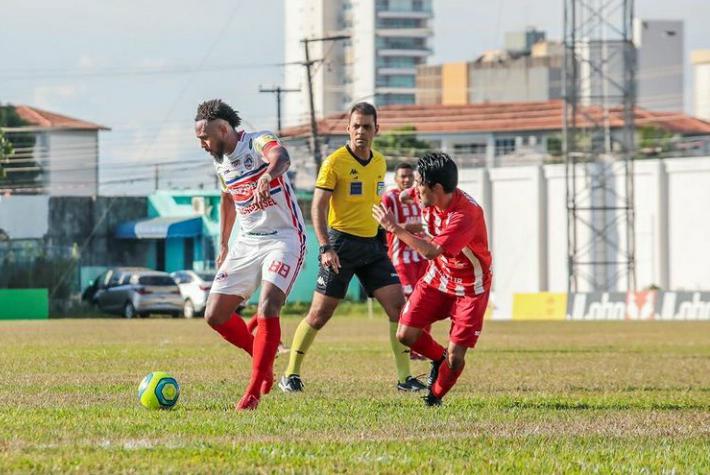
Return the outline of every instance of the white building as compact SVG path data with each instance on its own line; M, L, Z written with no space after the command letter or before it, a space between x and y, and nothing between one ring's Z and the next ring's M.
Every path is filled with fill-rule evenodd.
M432 0L289 0L285 5L285 72L285 87L301 89L301 93L293 93L285 95L285 125L296 125L307 120L309 111L306 69L297 63L305 61L304 46L301 40L305 38L319 38L337 35L350 35L348 40L309 43L310 60L325 60L313 67L314 107L318 118L341 111L356 102L367 101L379 106L390 104L414 104L416 65L424 64L432 52L430 46L432 10Z
M694 115L705 120L710 120L710 48L703 50L696 50L691 53L691 60L693 64L694 76L694 93L693 97L694 105L693 109Z
M3 128L3 131L10 140L14 136L33 136L34 144L32 148L15 150L14 159L22 163L21 167L29 169L38 168L39 175L35 183L0 183L0 190L4 193L44 194L52 196L97 196L99 192L99 131L111 130L101 125L24 105L13 106L17 114L27 125L21 127ZM7 167L8 179L12 178L12 168Z
M651 20L635 19L633 37L637 52L638 67L637 72L637 105L650 110L659 111L682 112L684 108L684 21L669 20Z

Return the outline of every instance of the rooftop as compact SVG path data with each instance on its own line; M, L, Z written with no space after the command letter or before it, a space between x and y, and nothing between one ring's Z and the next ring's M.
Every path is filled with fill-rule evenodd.
M564 103L561 99L548 101L526 102L486 103L459 105L396 105L384 106L378 109L378 119L381 133L407 126L412 126L420 133L454 133L562 130ZM680 112L658 112L637 108L635 114L635 120L637 127L649 126L661 128L670 132L685 135L710 135L710 122L699 119ZM325 117L318 122L319 133L323 135L344 135L348 112L344 112ZM579 125L591 124L587 117L600 118L602 111L600 107L592 106L586 108L578 116ZM287 137L307 136L311 130L307 123L297 126L286 128L282 131L282 136ZM623 126L623 112L619 107L610 109L609 121L612 128L619 128Z

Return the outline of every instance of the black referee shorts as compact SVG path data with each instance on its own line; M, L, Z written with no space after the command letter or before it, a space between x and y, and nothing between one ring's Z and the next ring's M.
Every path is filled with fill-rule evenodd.
M377 236L370 238L359 237L331 229L328 232L330 241L340 260L341 268L337 274L329 268L324 268L319 259L319 272L317 280L316 291L324 295L340 299L344 298L353 275L356 275L370 298L376 290L385 286L400 283L398 276L388 256L385 243Z

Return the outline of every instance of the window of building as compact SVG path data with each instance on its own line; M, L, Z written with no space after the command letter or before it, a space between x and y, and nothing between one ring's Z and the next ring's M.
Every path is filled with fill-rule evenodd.
M486 153L487 145L484 143L469 143L467 144L456 144L453 146L455 154L468 154L485 155Z
M415 94L377 94L375 103L379 106L389 105L396 104L415 104Z
M412 75L396 75L392 76L378 76L376 81L376 85L382 87L404 87L411 88L415 87L416 77Z
M514 138L504 138L500 139L495 139L495 155L497 156L509 154L515 152L516 148L516 142Z

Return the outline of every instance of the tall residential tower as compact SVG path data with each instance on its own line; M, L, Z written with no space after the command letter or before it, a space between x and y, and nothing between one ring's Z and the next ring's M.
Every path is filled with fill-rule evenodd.
M285 2L285 87L300 88L301 92L285 96L285 121L287 126L307 122L309 111L305 68L297 63L304 61L304 46L301 40L305 38L319 38L337 35L350 35L350 40L330 42L313 42L309 44L309 58L324 61L313 66L314 108L318 117L342 111L355 102L367 101L379 106L390 104L415 104L416 67L424 63L432 53L430 42L431 38L432 0L290 0Z

